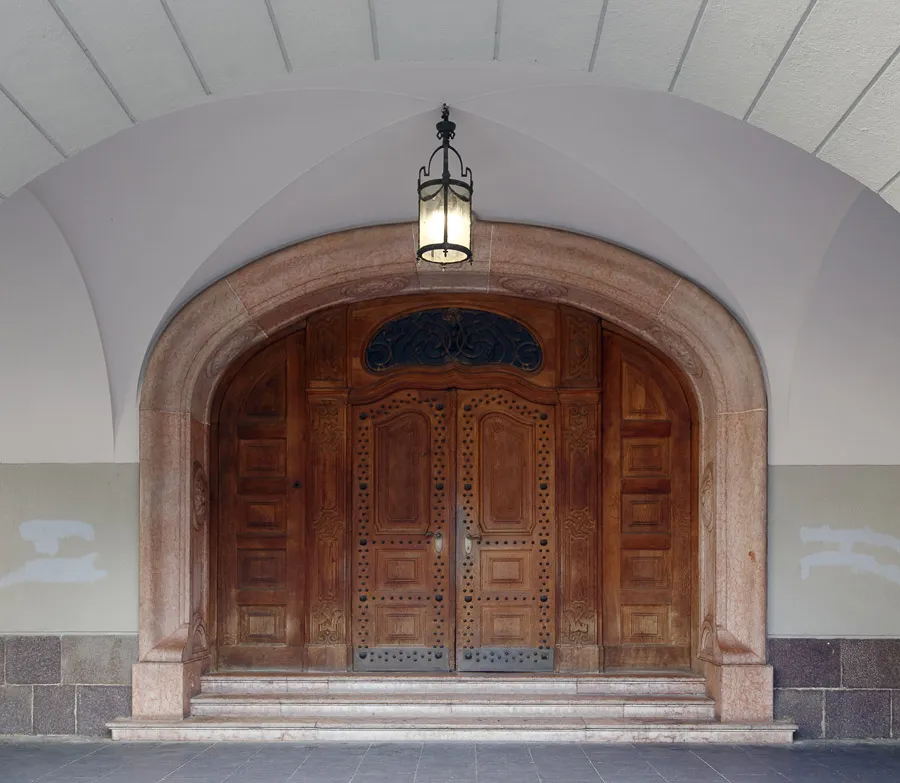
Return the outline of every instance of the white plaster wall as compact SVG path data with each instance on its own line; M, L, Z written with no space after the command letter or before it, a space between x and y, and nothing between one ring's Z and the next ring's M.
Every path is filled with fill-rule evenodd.
M778 461L787 464L900 464L900 407L897 403L900 384L900 222L892 207L868 190L857 199L825 253L814 285L796 305L805 313L794 353L790 378L789 417L785 423L785 446Z
M76 261L52 219L29 191L23 189L0 206L0 462L39 463L107 462L113 460L113 432L107 372L96 319Z
M140 124L70 159L0 205L0 357L6 395L0 409L0 462L137 461L137 404L141 367L167 317L208 283L276 247L346 227L414 218L413 175L432 147L435 97L443 94L460 106L457 142L477 174L476 209L483 218L548 224L612 240L659 260L706 287L736 315L759 348L769 390L771 464L900 464L900 409L890 403L891 390L900 386L900 308L893 307L894 291L900 290L900 215L839 171L759 130L675 96L584 83L581 77L507 69L386 68L310 75L300 88L209 103Z

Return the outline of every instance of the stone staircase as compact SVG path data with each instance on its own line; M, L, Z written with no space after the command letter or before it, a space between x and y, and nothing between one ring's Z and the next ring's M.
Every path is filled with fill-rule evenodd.
M706 695L704 679L689 675L558 676L538 675L296 675L227 673L204 676L200 693L191 700L191 716L183 721L124 719L109 724L115 740L173 740L418 741L433 740L510 741L710 742L767 744L790 742L795 727L783 724L722 724L715 721L714 702Z

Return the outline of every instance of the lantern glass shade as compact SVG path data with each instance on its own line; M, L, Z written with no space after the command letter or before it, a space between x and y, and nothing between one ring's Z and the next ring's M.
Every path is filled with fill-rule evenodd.
M419 246L418 257L423 260L440 264L453 264L471 259L471 231L472 225L471 202L471 191L467 182L432 180L421 184L419 190Z

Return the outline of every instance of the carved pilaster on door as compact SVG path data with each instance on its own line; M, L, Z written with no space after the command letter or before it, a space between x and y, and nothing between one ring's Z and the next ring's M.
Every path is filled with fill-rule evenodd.
M194 460L191 479L191 608L191 625L188 644L190 648L189 657L193 659L208 653L209 643L206 618L207 614L209 578L208 526L209 520L209 485L206 470L199 460ZM205 441L205 425L192 421L192 435L195 441L201 441L204 454L208 450Z
M307 361L307 381L310 388L344 388L347 383L347 307L339 307L310 315L307 325L306 357Z
M598 450L599 412L598 392L561 392L558 500L560 526L559 541L561 583L558 642L559 671L598 671L602 663L599 636L598 588L599 482Z
M348 520L346 482L347 456L347 397L345 393L329 393L308 391L309 436L308 483L309 520L307 565L308 573L308 636L307 659L311 670L346 670L349 665L347 626L347 548Z
M600 333L599 320L596 316L581 310L566 306L560 306L560 360L559 364L560 386L564 388L598 388L600 364Z

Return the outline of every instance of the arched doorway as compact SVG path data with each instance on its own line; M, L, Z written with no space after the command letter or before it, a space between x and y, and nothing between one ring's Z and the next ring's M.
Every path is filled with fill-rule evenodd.
M235 359L284 329L325 308L403 293L499 293L581 308L643 340L679 368L697 405L692 420L699 478L691 504L698 521L696 610L692 615L692 667L703 674L719 720L768 722L772 714L772 669L766 663L766 398L761 368L751 342L730 313L696 285L645 258L594 239L553 230L516 225L479 223L475 231L475 266L441 273L417 268L413 259L414 226L402 225L360 229L307 241L250 264L216 283L182 309L160 337L149 360L141 395L140 657L133 674L133 715L180 720L188 714L202 674L210 670L215 644L215 611L208 587L216 578L217 556L209 547L209 486L211 401Z
M216 668L374 672L595 672L604 670L691 669L695 571L691 415L684 388L673 370L648 347L579 308L491 295L434 294L384 299L323 310L237 364L213 408L213 547L218 553Z

